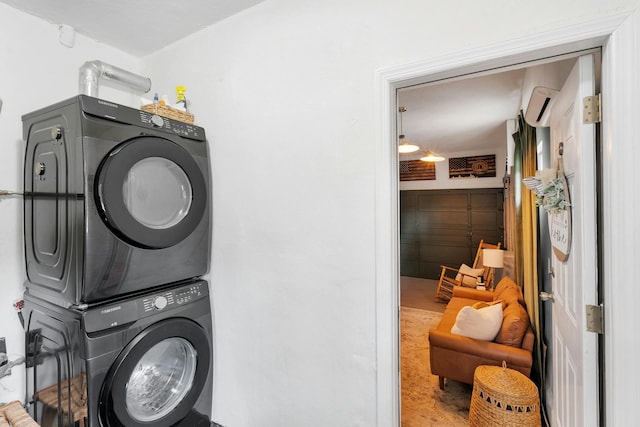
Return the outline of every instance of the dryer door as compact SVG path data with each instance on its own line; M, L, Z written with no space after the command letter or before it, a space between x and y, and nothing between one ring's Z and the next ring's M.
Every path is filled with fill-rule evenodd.
M168 427L180 422L190 413L203 390L209 371L211 352L209 340L204 331L197 323L183 318L173 318L156 323L146 329L134 338L119 355L109 371L101 390L99 413L103 425L132 427L141 426Z
M202 219L207 202L207 193L205 179L199 166L190 153L179 145L165 138L146 136L142 136L124 142L111 151L98 169L96 179L96 203L102 219L118 237L135 246L152 249L160 249L175 245L191 234Z

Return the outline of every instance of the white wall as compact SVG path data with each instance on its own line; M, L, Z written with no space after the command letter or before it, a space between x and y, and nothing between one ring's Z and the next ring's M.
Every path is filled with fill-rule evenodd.
M374 194L375 71L541 30L570 24L579 19L618 11L638 4L637 0L616 0L512 2L492 1L426 2L419 0L330 0L319 2L292 0L267 0L253 8L143 59L140 73L151 76L155 91L172 93L174 85L184 84L198 123L206 127L211 147L213 175L213 218L212 299L216 332L216 363L214 420L228 426L376 426L376 358ZM86 60L99 59L135 71L136 60L84 39L71 51L57 44L55 27L0 6L0 96L5 100L0 122L8 152L3 157L0 178L10 189L21 186L21 114L76 93L77 68ZM23 278L19 200L0 201L0 218L3 222L0 266L8 296L19 297ZM9 337L10 352L18 352L19 324L8 302L0 306L3 333ZM0 400L22 397L16 374L0 381L10 392L0 388Z
M636 1L578 3L571 1L516 2L426 2L414 0L372 2L363 0L312 2L268 0L251 9L144 60L147 71L167 87L186 84L197 121L207 129L212 149L214 215L212 285L217 350L214 419L222 424L237 426L275 425L292 426L339 425L376 426L376 385L374 281L374 71L381 69L512 37L598 14L611 12Z
M87 61L98 59L135 72L140 60L81 36L76 36L76 45L72 50L59 44L57 26L32 17L0 4L0 96L3 100L3 106L0 112L0 189L22 191L24 144L22 140L22 128L21 115L78 94L79 68ZM23 254L22 198L0 198L0 295L0 336L6 337L8 355L12 361L24 353L24 343L22 329L12 305L22 297L23 283L26 279ZM0 403L16 399L24 400L24 371L23 366L12 368L12 375L0 379ZM104 86L100 92L101 97L122 103L129 103L133 100L130 93Z

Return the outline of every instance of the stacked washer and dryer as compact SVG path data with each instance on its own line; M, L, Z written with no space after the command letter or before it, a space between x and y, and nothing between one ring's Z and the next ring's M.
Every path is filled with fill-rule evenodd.
M32 402L31 415L43 425L124 426L209 426L212 406L213 335L208 283L201 278L209 269L211 238L210 174L207 142L203 128L88 96L80 95L23 116L23 131L26 142L24 188L24 226L27 279L23 312L26 335L27 377L27 402Z

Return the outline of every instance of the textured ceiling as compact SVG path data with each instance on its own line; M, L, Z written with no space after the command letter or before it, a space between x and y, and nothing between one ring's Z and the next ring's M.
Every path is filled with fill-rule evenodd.
M0 0L0 2L56 25L70 25L78 33L139 57L145 56L204 28L253 6L263 0L192 0L186 1L164 0Z
M494 74L456 80L449 80L442 82L403 89L398 92L398 106L407 108L402 117L402 129L406 140L420 146L424 150L441 152L471 151L489 147L504 146L506 135L505 121L518 117L521 101L521 93L525 72L525 68Z
M530 89L538 85L559 90L581 52L576 52L556 58L548 58L507 69L468 75L461 77L400 89L397 94L398 106L407 108L402 118L403 131L405 140L417 144L423 151L430 150L443 153L456 153L481 150L493 147L504 147L507 136L506 120L517 119L523 103L528 104L530 93L523 94L523 86ZM416 157L415 153L400 157L408 159ZM552 101L548 108L554 107Z

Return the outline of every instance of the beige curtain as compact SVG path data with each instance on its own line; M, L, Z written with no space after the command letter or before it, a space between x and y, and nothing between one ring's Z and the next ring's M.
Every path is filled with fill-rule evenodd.
M513 168L509 169L506 179L504 179L504 240L505 249L512 252L515 246L515 236L516 218L515 199L513 191L513 185L512 180L513 172ZM516 279L512 274L511 278Z
M521 182L522 176L522 147L520 130L513 134L514 146L513 160L514 164L510 184L510 196L514 199L512 200L513 232L511 237L512 245L511 249L514 254L514 264L513 268L514 274L512 278L517 283L524 287L523 273L522 244L522 198L523 186Z
M537 333L539 329L538 284L538 261L537 257L538 251L537 243L538 239L537 226L538 222L537 215L538 211L535 202L535 196L533 192L526 190L521 182L519 184L522 191L521 222L522 227L521 234L522 281L525 298L530 316L533 321ZM521 112L519 121L521 154L521 177L535 176L537 168L537 157L535 129L526 123Z
M537 157L535 129L526 123L522 111L518 119L519 129L513 136L515 142L514 157L514 172L511 183L514 196L515 209L516 213L515 242L513 249L515 253L515 275L514 280L522 286L527 308L536 337L537 350L535 356L539 370L541 361L539 355L541 340L538 289L538 210L535 203L535 195L522 184L522 178L535 175L537 167Z
M517 224L514 188L513 183L514 169L512 165L508 170L505 179L503 180L504 186L504 247L505 251L504 258L504 267L502 273L502 277L506 276L516 280L517 276L515 272L515 263L516 231Z

